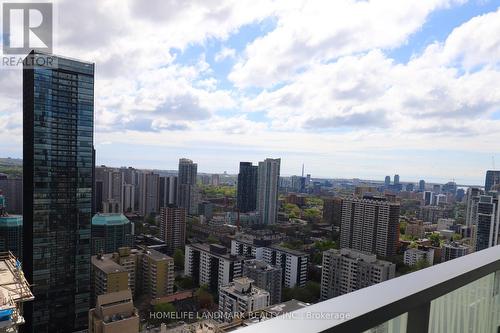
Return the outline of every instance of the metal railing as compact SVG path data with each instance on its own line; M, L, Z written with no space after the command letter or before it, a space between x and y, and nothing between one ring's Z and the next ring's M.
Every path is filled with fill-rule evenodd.
M429 331L431 302L436 299L500 270L500 246L496 246L393 279L347 294L306 307L302 309L237 330L238 333L249 333L253 332L268 333L349 333L364 332L394 319L403 314L407 314L406 333L423 333Z

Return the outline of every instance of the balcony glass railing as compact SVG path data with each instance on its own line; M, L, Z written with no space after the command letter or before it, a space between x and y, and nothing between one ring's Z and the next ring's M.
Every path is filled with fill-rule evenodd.
M294 333L316 333L320 332L343 333L367 332L372 333L500 333L500 246L497 246L449 261L366 288L312 305L276 318L271 319L237 330L238 333L258 332L263 333L279 332Z

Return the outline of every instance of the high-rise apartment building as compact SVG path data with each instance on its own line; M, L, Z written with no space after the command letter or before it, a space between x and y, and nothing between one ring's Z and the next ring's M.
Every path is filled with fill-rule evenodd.
M276 267L280 267L282 272L282 285L287 288L302 287L306 285L308 270L308 255L304 252L294 250L271 244L269 242L256 239L252 242L241 239L233 239L231 243L231 254L262 260L268 264Z
M159 186L159 175L152 172L143 172L139 174L139 212L142 216L146 216L158 214L159 210L159 202L158 198Z
M93 130L94 64L60 57L50 56L57 67L27 66L23 69L23 184L24 190L23 235L23 265L28 281L33 287L34 301L25 306L26 324L25 329L29 332L71 332L88 326L90 287L91 228L93 188ZM47 63L36 59L47 56L33 51L27 57L28 64Z
M134 242L134 236L132 233L132 227L131 223L123 214L119 213L105 214L107 213L97 213L92 219L92 229L91 233L92 237L92 254L103 253L112 253L116 251L121 247L132 247Z
M475 250L479 251L499 244L500 220L499 201L497 196L481 195L477 204L477 219L476 224L477 228L476 233L476 246Z
M240 212L246 213L247 212L254 211L256 208L257 194L257 182L258 166L253 166L251 162L240 162L238 178L237 191L237 206Z
M123 187L123 212L133 212L135 209L135 186L132 184L124 184Z
M138 312L133 304L131 291L127 290L110 293L98 296L96 307L90 310L89 312L88 333L138 333L140 320Z
M470 227L477 224L477 210L480 196L484 195L484 191L479 188L474 188L472 187L467 189L466 198L466 215L465 217L466 225Z
M115 292L129 289L129 280L128 271L120 265L106 257L100 254L96 256L92 256L91 261L92 265L91 270L91 276L92 304L93 306L97 296L112 292Z
M203 244L198 243L194 244L186 245L185 252L185 275L191 277L196 285L207 285L212 292L217 292L221 286L229 284L235 278L242 276L242 271L243 257L227 253L227 249L223 246L215 244Z
M363 288L394 278L396 265L388 261L378 260L374 254L367 254L360 251L349 249L342 249L340 250L333 249L323 252L323 256L321 284L321 299L324 300L348 293Z
M142 264L141 268L142 274L142 292L147 295L152 299L162 297L173 293L174 281L175 280L174 273L174 259L153 249L147 249L142 257Z
M281 159L269 159L269 158L259 163L258 170L257 204L257 208L259 215L260 223L266 225L275 224L277 220L278 202L278 190L280 175L280 165Z
M400 207L399 203L390 202L383 198L372 197L363 199L355 198L344 198L342 205L342 219L340 241L340 248L351 248L357 250L375 254L385 258L390 257L395 255L399 239L399 217Z
M282 288L282 271L281 267L273 266L268 264L262 260L253 259L249 260L246 260L243 265L243 276L251 279L254 281L254 285L268 292L270 296L270 305L279 303L281 302Z
M329 223L335 226L340 227L342 219L342 198L338 197L332 198L323 198L323 220L325 223Z
M236 318L241 318L242 315L252 313L264 309L270 305L270 297L269 292L256 286L253 280L247 277L240 277L219 289L219 310L224 316L224 321L230 322L234 317L232 316L239 316Z
M433 204L434 200L434 193L430 191L424 191L422 195L423 195L422 200L423 198L423 205L425 206L429 206Z
M500 170L487 170L485 180L485 192L487 192L491 190L494 185L499 184L500 184Z
M181 207L177 207L173 205L169 205L169 206L161 208L160 213L160 238L165 241L167 248L168 254L173 254L177 248L183 250L185 246L186 230L186 212L185 208Z
M178 206L185 208L188 214L195 214L197 211L197 184L196 186L197 178L197 164L191 160L184 158L179 159L178 175L177 194Z
M177 181L178 177L174 176L159 177L159 208L166 207L170 205L177 205Z

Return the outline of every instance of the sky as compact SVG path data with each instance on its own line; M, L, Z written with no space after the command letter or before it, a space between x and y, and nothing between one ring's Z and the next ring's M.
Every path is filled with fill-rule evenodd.
M500 164L500 0L374 0L370 1L232 0L85 0L58 0L54 2L56 18L54 54L95 62L95 143L98 164L176 170L179 158L186 157L198 163L199 172L237 172L239 161L257 161L269 158L282 158L281 175L300 174L303 162L311 177L383 179L385 175L399 174L402 181L446 182L453 180L460 184L483 184L486 170ZM22 157L22 71L0 68L0 157Z

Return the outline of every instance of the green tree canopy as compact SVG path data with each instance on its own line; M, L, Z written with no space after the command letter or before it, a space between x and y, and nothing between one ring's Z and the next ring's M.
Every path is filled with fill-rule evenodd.
M180 249L176 249L174 253L173 260L174 258L174 265L179 268L183 269L184 267L184 258L185 260L184 252Z

